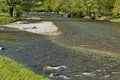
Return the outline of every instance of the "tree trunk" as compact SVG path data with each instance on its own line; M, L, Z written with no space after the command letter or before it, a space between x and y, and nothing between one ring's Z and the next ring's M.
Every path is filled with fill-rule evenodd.
M13 13L14 9L12 6L10 9L9 7L9 11L10 17L13 17Z
M101 17L102 13L101 15L101 8L99 6L98 11L98 17Z

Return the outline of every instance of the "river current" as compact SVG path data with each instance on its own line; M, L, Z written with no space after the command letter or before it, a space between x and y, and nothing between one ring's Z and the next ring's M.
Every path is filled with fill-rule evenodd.
M0 40L0 46L6 47L4 48L6 49L2 51L1 50L0 55L6 56L13 59L18 62L21 63L32 70L33 71L39 74L41 74L53 80L119 80L120 70L120 61L119 57L120 53L120 23L116 23L105 21L89 21L77 19L57 18L44 18L43 21L52 21L59 29L62 33L60 36L52 37L54 36L49 36L39 35L21 31L17 29L9 28L0 29L0 31L6 31L12 33L12 34L17 36L17 41L11 42L13 41L8 41Z

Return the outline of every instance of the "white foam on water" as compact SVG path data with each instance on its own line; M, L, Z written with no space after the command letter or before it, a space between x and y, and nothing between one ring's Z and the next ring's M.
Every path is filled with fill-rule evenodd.
M120 72L112 72L112 74L120 74Z
M111 76L109 75L105 75L104 78L109 78Z
M82 75L87 76L96 76L96 74L89 72L91 73L85 72L83 73L82 74Z
M64 75L55 76L55 73L51 73L48 77L53 78L63 78L65 80L69 80L72 79Z
M54 78L54 73L51 73L49 76L49 77Z
M68 67L65 66L59 66L55 67L49 66L45 66L44 65L43 70L53 70L66 69Z
M72 79L70 78L68 78L68 77L64 75L60 75L59 77L58 75L58 78L62 78L68 80Z

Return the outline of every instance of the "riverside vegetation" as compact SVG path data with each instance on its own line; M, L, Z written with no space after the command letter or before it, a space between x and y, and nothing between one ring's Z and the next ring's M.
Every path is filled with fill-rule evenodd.
M30 0L32 1L24 0L0 0L0 14L1 12L8 13L9 13L10 17L15 17L20 18L21 15L23 11L26 12L43 12L55 14L59 14L64 17L73 17L82 18L88 16L89 16L89 18L93 19L97 19L102 18L102 20L108 20L115 21L119 22L120 14L120 1L118 0ZM117 16L117 20L116 18ZM112 19L114 20L111 20Z
M17 63L17 62L13 60L3 56L0 56L0 79L3 80L48 80L48 79L42 76L37 74L26 68L22 65Z
M3 24L13 22L17 20L17 18L13 17L11 17L7 14L9 13L0 13L0 24Z

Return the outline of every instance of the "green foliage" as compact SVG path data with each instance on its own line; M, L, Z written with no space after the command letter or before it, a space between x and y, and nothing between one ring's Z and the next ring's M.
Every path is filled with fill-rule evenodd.
M7 11L8 6L7 8L6 4L7 4L4 0L0 0L0 12L5 11L3 12Z
M11 17L1 16L0 17L0 24L3 24L16 21L17 19L12 17L11 19Z
M31 71L23 66L24 65L19 64L13 60L10 59L2 56L0 56L0 80L48 80L48 78L46 78Z
M70 14L72 18L73 15L73 17L77 15L77 17L84 16L88 16L93 17L91 16L99 17L107 15L108 16L109 14L109 16L113 15L115 16L120 14L120 1L118 0L0 0L0 10L3 11L8 11L9 9L9 13L11 17L13 16L13 12L17 14L15 16L19 17L21 13L21 10L28 12L30 11L45 12L52 12L56 13L54 12L61 13L62 11L62 14ZM18 7L17 8L17 9L14 8ZM20 5L19 7L17 6ZM20 7L21 5L21 9Z
M120 22L120 18L115 18L117 19L112 19L109 21L116 22Z
M21 6L23 10L24 11L28 12L32 10L32 9L36 7L35 4L39 1L37 0L22 0L21 5ZM39 5L39 7L40 7L40 6Z
M45 11L59 12L57 13L62 12L67 13L73 15L73 16L75 15L84 16L88 15L86 16L96 16L96 17L107 15L112 15L114 13L113 9L115 5L115 3L114 5L115 0L42 0L41 3L43 3L39 6L37 6L37 8L38 10L36 11L42 11L40 10Z
M114 17L115 15L119 15L120 13L120 0L115 0L113 12Z
M9 13L12 18L13 16L14 8L18 5L20 5L22 1L23 0L6 0L7 4L9 8Z
M22 12L22 7L19 5L18 4L15 8L15 17L19 17L18 18L21 16Z

